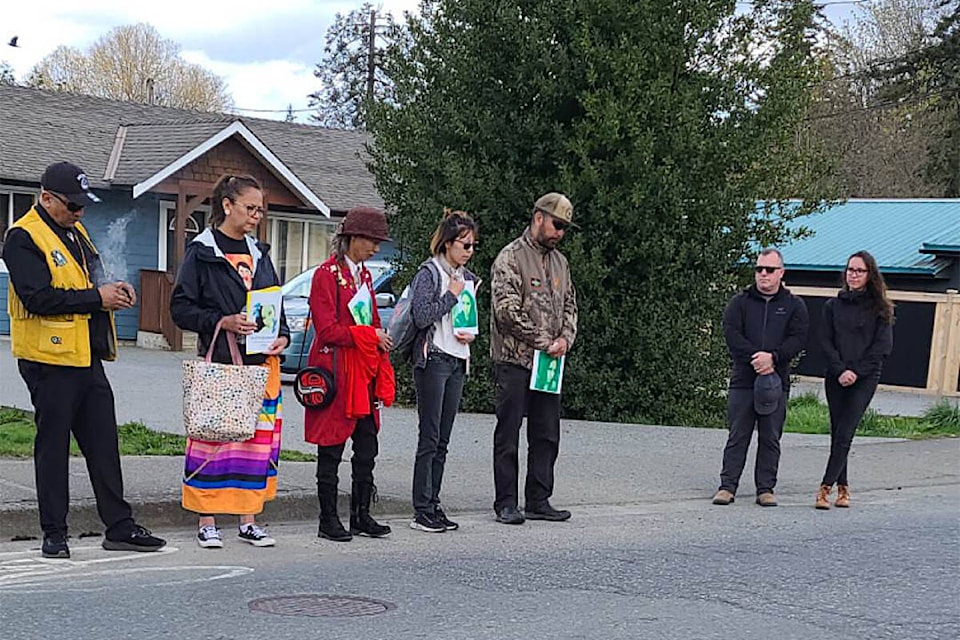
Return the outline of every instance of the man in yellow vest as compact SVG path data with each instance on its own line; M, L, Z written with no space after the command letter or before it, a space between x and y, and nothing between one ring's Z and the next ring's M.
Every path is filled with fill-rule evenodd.
M12 351L30 393L35 412L36 432L34 458L44 558L70 558L66 523L69 501L69 438L72 431L85 459L100 516L107 528L102 546L106 550L156 551L166 544L134 521L130 505L124 499L113 394L101 361L116 359L117 345L114 311L132 307L136 300L134 288L126 282L103 282L100 257L81 222L85 206L101 200L91 191L84 171L68 162L49 165L41 178L40 201L12 225L7 234L2 256L9 272L8 310L10 318Z

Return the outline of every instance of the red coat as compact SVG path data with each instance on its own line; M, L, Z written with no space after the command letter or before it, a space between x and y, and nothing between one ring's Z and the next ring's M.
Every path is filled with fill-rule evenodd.
M309 351L308 364L333 369L333 351L337 350L335 378L337 389L333 402L325 409L306 409L304 424L306 441L325 446L342 444L352 435L357 419L347 418L347 401L350 394L345 385L346 378L345 359L341 354L357 348L350 329L355 324L348 308L348 303L357 290L346 262L339 263L333 255L316 269L312 281L309 305L315 337ZM371 298L375 298L370 271L363 267L360 274L361 284L370 288ZM375 303L373 309L373 326L380 329L381 323ZM380 411L373 411L376 427L380 428ZM376 385L376 381L370 388L371 399Z

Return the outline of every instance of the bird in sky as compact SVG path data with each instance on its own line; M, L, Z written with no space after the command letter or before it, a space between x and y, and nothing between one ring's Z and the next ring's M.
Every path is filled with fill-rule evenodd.
M18 42L18 36L13 36L8 43L9 46L14 47L19 47Z

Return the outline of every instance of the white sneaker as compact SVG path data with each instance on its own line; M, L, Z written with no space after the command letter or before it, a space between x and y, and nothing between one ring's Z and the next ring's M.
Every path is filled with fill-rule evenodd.
M213 525L209 525L201 528L197 536L199 546L203 548L223 548L223 543L219 529Z
M238 538L254 546L263 547L274 546L276 543L274 539L267 534L255 523L240 525L238 534Z

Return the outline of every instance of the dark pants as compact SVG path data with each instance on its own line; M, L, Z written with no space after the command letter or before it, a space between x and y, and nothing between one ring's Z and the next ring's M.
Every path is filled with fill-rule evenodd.
M446 354L429 353L425 368L415 368L414 373L419 421L419 436L413 476L412 499L416 514L433 513L440 502L439 497L447 452L454 421L459 407L463 389L466 361Z
M95 359L90 367L75 367L55 366L19 359L18 368L28 388L35 411L36 432L34 458L41 529L46 534L57 532L66 534L69 503L69 440L72 432L84 457L96 500L99 516L107 528L107 535L130 528L133 522L131 507L123 498L123 484L117 437L114 397L100 361Z
M527 432L528 454L525 488L525 507L538 508L552 496L554 485L554 466L559 452L561 395L529 391L530 370L515 365L495 364L494 369L496 389L496 410L497 422L494 435L494 475L496 495L494 505L496 513L508 506L518 507L519 433L525 412L527 416Z
M357 420L351 439L353 451L351 462L352 466L352 478L354 482L373 482L373 471L378 450L378 436L374 419L372 415ZM337 445L318 446L317 455L317 478L318 486L326 485L338 487L338 467L343 455L345 443Z
M754 479L757 494L772 492L776 486L780 454L780 440L785 419L788 394L784 393L777 408L770 415L760 415L755 412L753 401L753 389L730 388L728 392L728 437L723 456L720 488L736 494L753 433L756 427L758 440Z
M834 483L847 486L847 464L848 456L856 430L875 393L878 383L878 377L867 380L860 380L848 387L842 387L835 378L826 378L825 389L830 416L831 442L830 454L822 483L832 487Z

